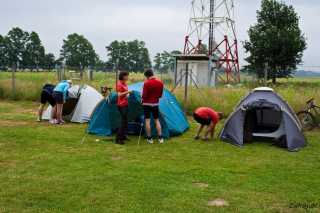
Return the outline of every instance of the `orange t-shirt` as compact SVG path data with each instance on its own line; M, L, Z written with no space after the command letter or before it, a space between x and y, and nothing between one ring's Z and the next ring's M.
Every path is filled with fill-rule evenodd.
M213 125L216 125L219 119L219 117L218 113L211 109L206 107L201 107L197 109L193 112L195 113L200 117L204 119L208 119L209 118L212 122Z
M126 83L122 81L119 81L117 85L117 92L124 92L128 91L128 87ZM128 99L124 98L127 96L121 96L123 97L118 96L118 100L117 105L119 106L123 106L128 105Z

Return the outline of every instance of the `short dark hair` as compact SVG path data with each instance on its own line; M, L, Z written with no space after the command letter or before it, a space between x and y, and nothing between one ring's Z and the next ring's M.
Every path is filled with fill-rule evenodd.
M149 77L153 76L153 71L149 68L145 70L144 75L144 76Z
M121 71L119 74L119 80L123 80L124 78L124 76L128 76L129 74L129 72L125 71Z

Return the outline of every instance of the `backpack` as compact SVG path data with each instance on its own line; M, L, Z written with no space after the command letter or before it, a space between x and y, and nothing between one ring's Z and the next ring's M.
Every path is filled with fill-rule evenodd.
M288 148L287 145L286 134L279 136L278 137L274 139L274 143L271 145L274 145L281 148Z

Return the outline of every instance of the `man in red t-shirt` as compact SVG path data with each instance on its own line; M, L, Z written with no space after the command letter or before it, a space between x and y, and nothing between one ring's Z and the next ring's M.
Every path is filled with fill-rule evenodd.
M215 139L214 136L215 127L218 121L222 119L224 117L223 116L222 112L216 112L213 110L209 108L205 107L200 107L194 111L193 117L200 125L197 130L197 132L194 138L197 139L199 139L199 134L202 130L205 125L207 125L207 127L201 140L204 141L209 141L206 137L209 133L210 131L211 139L213 140Z
M117 85L118 102L117 103L118 109L121 115L121 124L117 133L115 143L122 145L125 144L122 140L129 140L125 135L125 130L128 124L128 115L129 111L128 102L129 94L133 92L132 90L128 90L128 85L127 87L126 81L128 80L129 74L127 71L121 71L119 74L119 81Z
M157 132L159 137L158 139L160 143L163 143L163 139L161 131L161 126L159 120L159 100L162 96L163 92L163 83L155 78L151 69L146 69L144 73L145 76L147 80L144 84L142 93L143 105L145 120L145 124L147 135L147 140L149 143L153 143L151 136L150 116L152 112L154 122L155 122Z

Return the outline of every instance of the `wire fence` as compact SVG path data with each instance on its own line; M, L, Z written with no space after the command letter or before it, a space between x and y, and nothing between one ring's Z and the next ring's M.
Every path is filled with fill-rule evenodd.
M77 66L42 66L40 67L22 66L15 67L15 72L29 72L33 73L44 72L50 72L55 73L59 76L60 69L61 69L62 79L78 79L87 78L91 80L93 78L102 78L115 77L117 68L120 71L124 70L129 72L138 73L143 73L147 67L127 67L119 66L118 68L115 66L99 66L82 69ZM263 82L265 70L261 69L259 70L252 70L238 73L234 71L227 75L227 73L222 71L218 71L218 86L222 86L226 84L225 79L229 78L229 85L249 84L250 85L255 84L259 85ZM162 81L166 84L174 84L174 76L172 70L158 70L155 68L153 68L154 72L159 75ZM291 75L293 77L320 77L320 72L302 71L293 71ZM11 72L12 68L10 67L0 67L0 72ZM268 79L277 78L277 74L268 73ZM291 76L287 76L288 79Z

